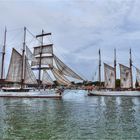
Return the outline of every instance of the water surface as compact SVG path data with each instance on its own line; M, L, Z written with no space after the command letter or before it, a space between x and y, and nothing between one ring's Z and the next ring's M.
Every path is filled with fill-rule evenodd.
M67 91L64 95L63 99L20 99L4 98L0 98L0 140L26 140L57 140L78 140L80 139L87 140L140 140L140 97L90 97L86 96L85 92L81 91Z

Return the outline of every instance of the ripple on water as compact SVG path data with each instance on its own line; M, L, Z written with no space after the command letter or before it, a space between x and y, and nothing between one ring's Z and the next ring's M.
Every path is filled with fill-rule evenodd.
M105 140L103 139L112 140L129 140L127 139L136 140L140 140L140 98L120 97L87 97L83 91L67 91L62 100L44 99L8 99L0 98L0 117L1 115L0 124L0 139L30 139L37 140L42 139L51 140L55 139L66 140L74 139L72 140L81 139L90 139Z

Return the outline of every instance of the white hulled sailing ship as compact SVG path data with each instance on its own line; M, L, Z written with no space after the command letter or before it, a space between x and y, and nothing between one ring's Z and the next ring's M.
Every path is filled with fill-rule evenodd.
M29 91L29 88L26 87L26 85L31 84L37 84L37 81L34 74L28 61L27 57L25 53L25 49L26 43L25 45L26 37L26 28L24 28L24 39L22 53L21 55L17 50L13 48L12 51L12 53L9 66L7 75L5 81L7 83L12 83L13 86L7 87L2 87L3 92L4 91L19 92L19 91L21 92L25 92Z
M132 69L132 61L131 48L130 50L130 54L129 67L122 64L119 64L120 70L120 85L118 88L116 85L116 53L116 49L114 49L114 67L111 66L105 63L104 64L104 85L101 85L101 54L99 49L99 86L93 90L89 91L89 96L140 96L140 93L138 88L133 88L133 84ZM137 74L136 79L139 84L140 78L140 71L137 67L136 69Z
M25 26L24 31L24 38L22 51L21 55L15 48L13 48L9 66L7 75L5 79L3 77L3 71L5 50L6 38L6 29L5 32L5 36L3 50L2 55L3 53L2 62L3 64L1 68L1 80L3 84L8 86L2 87L3 92L4 91L12 91L12 92L16 91L16 92L20 91L22 92L29 91L31 88L28 87L28 85L39 89L40 90L42 88L46 88L46 86L50 86L54 85L54 81L51 77L48 71L51 71L52 74L55 79L59 85L64 86L71 86L72 84L68 77L73 78L78 80L83 81L83 78L82 78L76 73L61 61L53 52L53 44L48 44L44 45L43 38L45 36L51 35L51 33L44 33L43 29L41 34L36 36L36 38L42 37L41 38L41 44L38 46L34 47L33 54L26 44L26 32L27 30ZM38 79L34 74L34 70L38 70ZM43 70L43 75L42 73Z

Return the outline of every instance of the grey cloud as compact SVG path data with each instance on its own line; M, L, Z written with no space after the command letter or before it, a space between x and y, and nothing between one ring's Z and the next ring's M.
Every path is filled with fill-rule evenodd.
M17 28L23 28L23 26L27 26L32 32L36 34L40 33L42 28L47 32L52 32L52 39L55 46L55 53L61 57L61 55L64 56L64 61L69 64L72 68L77 70L84 75L90 79L91 79L94 69L97 65L98 61L98 49L101 48L102 52L102 57L103 61L108 61L108 63L113 63L113 49L117 47L118 53L118 61L120 62L127 61L129 48L131 47L135 53L136 56L139 56L140 47L140 20L139 16L140 10L139 11L140 3L138 0L73 0L39 0L41 1L35 0L15 0L11 2L10 0L0 1L0 24L1 26L0 31L1 33L6 24L8 29ZM17 38L14 42L17 47L17 43L22 45L22 33L20 33L21 38ZM13 36L13 32L8 32L9 36L7 40L7 44L11 44L10 38ZM14 44L6 47L11 48ZM0 33L1 38L4 35ZM0 40L0 44L2 44L2 39ZM138 61L135 62L140 66ZM7 53L10 54L10 52Z

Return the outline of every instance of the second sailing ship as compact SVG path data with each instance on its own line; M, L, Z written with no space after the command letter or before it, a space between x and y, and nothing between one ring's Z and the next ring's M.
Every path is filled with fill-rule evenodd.
M104 85L101 85L101 54L99 49L99 86L91 91L89 89L89 94L87 95L92 96L93 94L93 96L97 95L95 96L140 96L139 88L133 88L133 84L132 69L132 59L131 48L129 53L130 55L129 66L126 66L122 64L119 64L120 70L120 84L118 88L116 85L116 80L117 82L116 73L116 49L114 49L114 67L111 66L105 63L104 64ZM137 68L136 67L137 71L137 78L136 76L137 82L140 81L139 76L140 78L140 70Z

